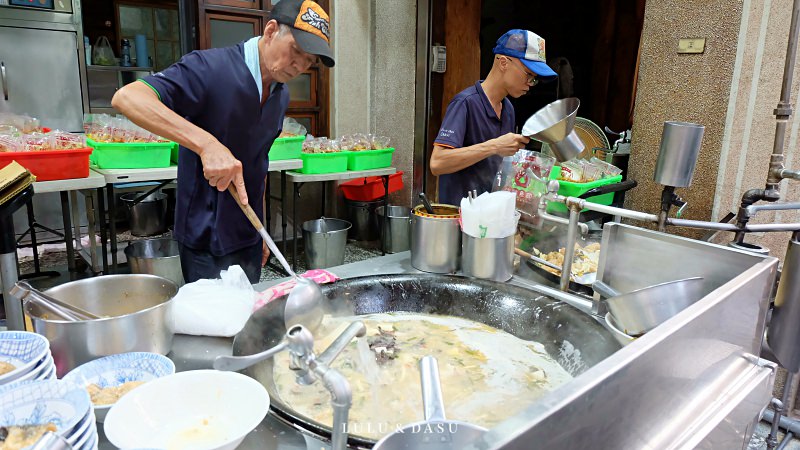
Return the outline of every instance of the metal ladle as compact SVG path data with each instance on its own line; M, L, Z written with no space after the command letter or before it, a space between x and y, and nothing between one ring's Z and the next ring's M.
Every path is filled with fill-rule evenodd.
M61 319L72 321L82 321L87 320L100 319L100 317L83 309L54 298L40 291L32 286L24 280L20 280L15 283L14 287L10 290L10 294L17 297L23 301L33 301L52 314L57 316Z
M298 324L302 325L310 330L315 331L321 323L323 315L322 300L323 296L319 285L313 281L299 276L294 272L267 232L250 205L243 205L240 200L235 186L230 184L228 190L254 227L262 237L268 247L291 277L295 278L296 284L289 293L284 312L284 319L287 329Z

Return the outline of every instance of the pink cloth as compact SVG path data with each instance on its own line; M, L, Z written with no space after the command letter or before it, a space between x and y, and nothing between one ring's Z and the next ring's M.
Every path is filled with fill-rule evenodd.
M262 292L256 294L257 299L252 311L257 310L264 306L274 299L287 295L296 284L296 281L294 278L274 286ZM305 272L299 276L310 279L319 284L331 283L341 279L334 274L325 270L319 269L316 269Z

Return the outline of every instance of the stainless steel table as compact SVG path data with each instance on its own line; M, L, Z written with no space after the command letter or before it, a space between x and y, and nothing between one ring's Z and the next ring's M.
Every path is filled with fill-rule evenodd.
M292 222L293 228L293 239L292 268L296 270L297 256L297 205L300 195L300 189L305 183L316 182L342 181L377 176L382 176L384 187L383 205L385 211L388 205L388 190L389 176L397 172L396 168L391 167L389 168L376 169L357 171L351 171L323 174L305 174L298 172L288 172L288 180L293 183L294 188ZM325 190L323 186L321 200L321 216L325 216ZM384 230L381 226L381 231L380 246L382 255L385 255L384 247L383 243L384 239ZM285 227L284 229L284 242L285 240Z

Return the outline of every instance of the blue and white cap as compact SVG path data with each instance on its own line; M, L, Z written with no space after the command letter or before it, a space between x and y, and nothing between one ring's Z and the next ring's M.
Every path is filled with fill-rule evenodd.
M499 38L493 50L494 54L506 55L517 58L529 69L543 79L551 79L558 76L546 63L545 44L545 40L536 34L530 31L518 29L514 29L507 32Z

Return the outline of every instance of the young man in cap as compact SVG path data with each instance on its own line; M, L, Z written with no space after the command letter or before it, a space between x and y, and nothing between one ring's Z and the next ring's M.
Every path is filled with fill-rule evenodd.
M180 144L174 236L180 245L180 255L185 282L192 282L202 278L218 278L221 270L239 263L253 284L259 281L261 270L269 254L261 239L227 190L230 183L234 185L242 203L247 204L249 198L263 198L268 169L268 149L280 132L289 101L289 92L283 84L306 71L319 59L329 68L335 65L329 45L330 25L328 15L317 3L309 0L282 0L274 6L262 35L230 47L191 52L169 68L124 87L115 94L111 105L139 126ZM252 203L257 216L262 216L262 201Z
M435 140L430 162L431 173L439 177L439 202L456 205L472 190L477 190L479 194L489 191L503 157L513 155L530 141L527 137L515 133L515 111L507 97L519 98L542 79L553 79L557 74L546 64L544 39L529 31L516 29L507 32L497 42L493 50L495 56L492 68L485 80L477 82L455 96L449 104L438 135Z

